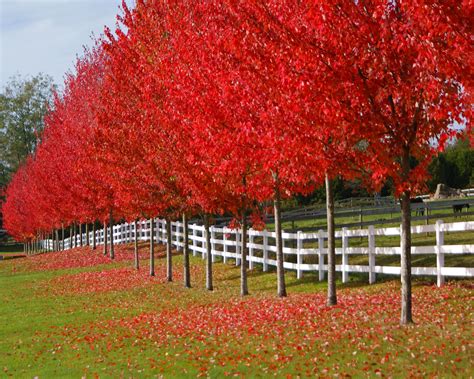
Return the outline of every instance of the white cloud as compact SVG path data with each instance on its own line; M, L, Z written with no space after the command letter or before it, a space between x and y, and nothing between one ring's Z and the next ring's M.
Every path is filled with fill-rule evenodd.
M89 46L93 44L91 37L93 32L96 36L102 34L105 25L113 27L118 13L121 0L0 0L0 86L3 87L11 76L18 74L23 76L34 75L41 72L51 75L58 84L62 84L64 72L72 69L77 55L82 53L84 44Z

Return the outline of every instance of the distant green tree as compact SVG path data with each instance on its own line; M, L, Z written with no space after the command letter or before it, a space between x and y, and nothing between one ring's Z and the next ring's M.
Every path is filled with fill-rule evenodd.
M9 181L11 174L15 172L29 154L33 153L39 141L44 125L44 117L53 99L53 90L55 86L51 77L41 73L31 78L14 77L9 81L0 94L0 188L5 186Z
M428 186L431 192L434 192L438 183L442 183L454 188L465 188L470 186L474 186L474 175L473 171L474 163L474 151L470 146L468 138L464 139L459 139L446 148L445 152L441 153L436 157L435 157L430 165L429 170L431 178L428 182Z

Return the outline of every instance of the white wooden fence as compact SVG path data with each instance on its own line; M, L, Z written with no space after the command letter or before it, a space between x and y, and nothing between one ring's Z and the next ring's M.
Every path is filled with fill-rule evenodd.
M401 250L400 246L390 247L376 247L376 238L382 236L400 236L400 228L396 227L377 229L370 225L367 229L351 230L344 228L336 233L336 239L340 239L342 247L336 249L336 256L342 256L341 264L336 265L336 271L342 272L342 282L348 282L350 273L369 273L369 283L375 283L376 274L387 274L400 275L400 267L376 265L377 256L386 255L400 255ZM412 275L437 276L438 287L443 284L445 276L464 277L474 277L474 267L444 267L445 255L474 254L474 245L444 245L444 233L468 231L474 230L474 221L445 224L440 219L435 224L412 227L412 234L436 233L436 246L412 246L412 255L423 255L432 254L436 256L436 267L412 267ZM327 269L327 250L326 245L327 233L321 230L316 233L283 233L284 251L285 260L284 269L296 270L298 279L302 277L304 272L318 272L319 280L323 280ZM263 271L267 271L269 266L276 266L275 254L276 250L275 233L266 230L260 231L250 229L248 233L248 260L250 270L257 264L263 265ZM224 264L230 259L235 260L236 266L240 264L241 230L210 226L211 238L212 260L216 261L216 257L222 257ZM133 223L125 223L113 226L114 244L133 243L136 232L140 242L150 240L150 220L137 222L137 231ZM204 259L206 252L206 243L204 226L189 224L189 248L194 256L199 255ZM179 222L172 222L172 244L178 251L183 249L183 224ZM155 219L154 240L160 243L166 243L166 224L165 220ZM64 250L81 245L78 239L82 238L82 244L86 244L86 234L81 234L74 243L74 238L64 239ZM368 257L368 265L354 265L349 263L351 255L364 255ZM351 238L367 239L367 247L350 247ZM104 230L96 230L96 245L104 244ZM45 240L42 247L48 250L53 250L53 240ZM89 241L92 241L92 232L89 232Z

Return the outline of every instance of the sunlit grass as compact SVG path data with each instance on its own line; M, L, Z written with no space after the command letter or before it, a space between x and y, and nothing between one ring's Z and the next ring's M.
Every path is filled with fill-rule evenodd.
M307 273L298 281L294 272L286 272L289 299L281 300L276 297L276 277L273 268L266 274L258 266L249 273L250 296L244 299L239 296L241 269L233 264L214 263L215 291L205 291L205 262L199 257L192 257L192 289L185 289L182 283L182 253L174 255L174 283L165 283L163 247L159 245L156 263L156 278L148 279L147 245L141 244L141 268L138 274L132 268L132 247L123 245L117 247L118 261L88 266L87 255L95 258L102 251L65 252L0 262L0 295L2 302L0 317L0 366L4 374L16 377L73 377L98 375L102 377L144 377L164 375L168 377L223 376L331 376L335 374L357 376L372 376L379 372L386 376L470 376L472 364L469 315L472 311L472 281L452 282L440 290L433 286L433 279L415 282L414 295L415 327L399 328L399 285L397 278L380 276L376 285L368 286L364 276L352 275L349 284L338 283L340 305L331 309L325 306L326 283L317 281L317 274ZM71 264L77 258L81 268ZM57 260L54 267L49 260Z

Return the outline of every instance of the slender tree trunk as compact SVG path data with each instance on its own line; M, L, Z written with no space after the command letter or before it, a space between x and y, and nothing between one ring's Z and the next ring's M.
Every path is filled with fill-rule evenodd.
M96 222L94 221L92 225L92 250L96 250Z
M110 222L109 220L110 226L110 258L113 259L115 258L114 249L114 242L113 229L114 223L113 216L113 212L111 208L110 210Z
M154 226L154 220L152 217L150 220L150 276L155 276L154 265L155 265L154 248L154 240L153 236Z
M73 237L74 243L73 245L75 249L77 246L77 234L76 225L77 224L73 223L72 227L73 233Z
M335 255L335 234L334 211L334 199L333 195L332 182L329 177L327 172L325 176L326 192L327 222L328 244L328 279L327 302L327 306L332 306L337 304L336 286Z
M86 246L90 246L89 230L89 223L86 223L85 234L86 232Z
M61 233L62 241L61 250L64 251L65 249L65 234L64 225L62 222L61 227Z
M166 218L166 229L167 239L166 252L167 274L167 281L170 282L173 280L172 275L172 237L171 230L172 232L171 224L171 220L168 218Z
M401 204L402 223L401 230L401 322L402 325L413 323L412 314L412 295L411 272L411 219L410 196L410 191L405 191L402 195L400 200ZM404 150L401 162L402 168L402 178L407 179L410 171L409 150L408 148Z
M60 245L59 234L59 230L57 229L55 229L55 235L56 245L56 249L54 250L59 251L60 251Z
M83 227L82 223L79 223L78 228L79 226L79 243L80 247L83 247Z
M103 250L103 254L105 257L108 253L107 249L108 241L107 243L108 237L108 230L107 223L105 220L103 223L104 241Z
M244 211L242 217L241 222L242 232L242 236L241 243L242 241L241 258L241 296L245 296L249 294L248 290L247 269L247 228L246 211Z
M286 297L287 295L285 280L284 263L283 245L281 225L281 198L278 180L278 176L275 174L276 183L275 187L274 200L274 213L275 223L276 245L277 271L277 293L278 297Z
M212 250L211 245L210 224L209 215L205 213L204 220L205 231L206 247L206 289L212 292L213 288L213 284L212 265Z
M134 231L135 229L134 236L134 249L135 265L135 269L139 270L139 262L138 243L137 224L137 220L135 220L134 223Z
M184 286L187 288L191 288L190 265L189 249L188 226L188 221L187 214L183 212L183 232L184 236L183 241L184 246L183 247L183 253L184 275Z

